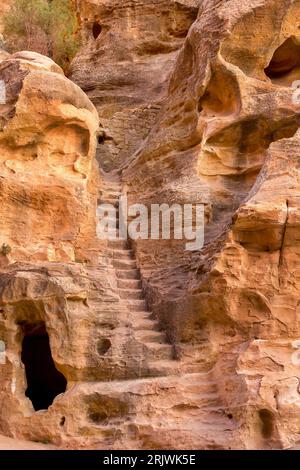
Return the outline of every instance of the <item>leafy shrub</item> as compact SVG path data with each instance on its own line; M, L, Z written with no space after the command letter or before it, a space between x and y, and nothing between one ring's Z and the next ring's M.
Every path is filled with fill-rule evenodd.
M80 45L78 33L79 27L77 17L71 0L14 0L12 7L8 13L4 17L4 36L8 50L14 52L21 50L31 50L46 55L50 57L67 71L70 62L78 50Z

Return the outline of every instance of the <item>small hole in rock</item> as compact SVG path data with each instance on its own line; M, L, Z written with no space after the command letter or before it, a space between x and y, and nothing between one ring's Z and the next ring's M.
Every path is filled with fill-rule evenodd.
M105 140L105 139L104 135L99 135L98 138L98 142L100 145L104 144Z
M60 421L60 426L64 426L66 420L67 419L63 416Z
M98 342L97 345L97 349L100 356L105 355L111 347L111 342L109 339L105 338L101 338Z
M226 415L228 416L227 417L231 420L233 419L233 415L230 413Z
M101 26L98 22L94 22L92 29L94 39L97 39L99 35L100 35L102 31L102 27Z

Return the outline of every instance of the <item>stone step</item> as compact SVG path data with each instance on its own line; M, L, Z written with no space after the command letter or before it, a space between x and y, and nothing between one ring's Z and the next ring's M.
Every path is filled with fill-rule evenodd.
M118 208L119 203L119 199L111 198L105 198L100 197L98 200L98 205L103 204L110 204L114 207Z
M125 249L123 250L113 250L113 257L114 259L118 259L133 260L134 258L134 251L130 249Z
M117 170L113 170L108 172L104 171L101 167L100 171L100 175L102 179L104 184L107 183L113 182L121 183L121 181L120 172Z
M119 289L119 294L122 299L135 299L139 300L144 298L144 294L142 290L140 289Z
M160 344L167 344L166 342L166 338L164 333L159 331L149 329L147 330L135 330L135 338L143 343L152 343L156 342Z
M146 320L150 320L157 321L152 312L147 310L146 308L143 310L141 310L137 312L131 312L133 316L134 321L138 321L139 320L143 321ZM130 304L130 301L129 302Z
M140 319L140 313L139 316L136 320L132 322L133 329L136 331L144 331L146 332L148 330L153 331L151 330L159 331L160 327L159 326L159 322L150 318L149 317L149 313L147 313L147 317L144 318L146 319Z
M142 284L141 280L133 279L118 279L117 284L118 288L125 289L140 289L142 288Z
M119 176L115 175L113 177L104 175L102 179L102 187L109 187L122 186L122 181L121 181Z
M138 269L117 269L116 274L118 279L127 279L127 280L131 279L140 280L140 273Z
M122 186L122 182L119 176L120 175L103 175L102 182L102 187L105 186L109 187L112 186L114 186L113 187L117 185Z
M128 270L133 269L137 269L137 264L135 259L113 259L113 266L118 269L124 269Z
M121 194L121 188L116 186L114 187L108 186L104 186L106 187L102 187L100 193L102 195L106 195L104 196L110 195L113 197L117 197Z
M184 395L188 400L191 404L192 403L197 406L205 406L220 405L220 399L217 393L199 393L197 396L193 395L188 394L190 393L185 393Z
M122 190L123 185L122 184L120 181L103 181L101 188L101 190L105 189L108 190L112 189L113 190Z
M129 320L134 323L140 321L148 320L157 321L152 312L151 312L146 309L142 310L144 311L141 310L137 312L138 311L129 311L130 316ZM129 303L131 302L129 301L128 301Z
M128 241L127 240L117 239L115 240L111 240L108 242L108 246L109 248L118 249L127 249L128 245Z
M191 396L194 394L196 396L200 393L204 391L212 393L216 393L218 392L218 388L216 383L209 381L204 381L200 380L197 384L189 385L188 384L185 388L186 393L187 393Z
M147 376L150 377L159 377L179 375L180 374L180 370L179 361L169 360L163 360L159 361L149 361L148 364L148 371Z
M147 347L148 352L147 353L148 356L150 361L159 360L159 361L164 360L172 360L173 358L173 347L167 343L163 343L161 344L157 342L148 342L143 344Z
M119 201L120 194L106 194L102 193L100 196L100 200L103 201L109 201L111 202L108 203L112 203L111 201L112 201L116 203L117 202Z
M122 194L122 192L118 190L104 189L106 190L102 190L99 194L99 198L104 199L119 199L119 198Z
M145 312L146 310L146 303L144 299L140 300L126 299L126 304L129 311L134 312Z
M119 239L115 231L110 230L110 231L105 232L105 231L101 234L101 238L104 239L108 240L109 241L114 241Z
M187 363L185 362L185 358L181 359L181 370L183 374L192 374L197 373L200 371L198 370L203 370L203 372L207 371L207 369L210 365L206 362L200 363L199 362L193 363Z
M108 191L115 191L121 188L122 190L122 185L121 183L116 181L117 182L108 182L106 183L104 182L101 187L101 191L105 190Z

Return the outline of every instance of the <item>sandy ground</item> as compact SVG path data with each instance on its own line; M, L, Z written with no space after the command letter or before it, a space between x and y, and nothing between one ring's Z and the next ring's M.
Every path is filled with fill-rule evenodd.
M0 450L53 450L54 447L49 445L45 445L27 441L23 441L15 439L8 438L0 435Z

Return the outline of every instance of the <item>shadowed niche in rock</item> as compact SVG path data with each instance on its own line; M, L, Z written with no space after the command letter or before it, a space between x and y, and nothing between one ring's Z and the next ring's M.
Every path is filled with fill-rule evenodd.
M274 428L274 419L272 414L269 410L265 409L261 409L260 411L259 409L259 417L261 421L261 428L262 436L267 439L271 438L273 434Z
M204 94L201 98L198 105L198 111L203 114L203 116L213 117L228 116L240 111L241 105L238 83L237 83L235 78L225 68L219 67L213 73L209 84Z
M103 338L99 340L97 344L97 349L100 356L101 354L101 356L107 353L111 347L111 342L110 340L106 338Z
M25 368L27 383L26 395L31 401L35 410L47 409L53 402L54 398L58 395L65 392L67 383L65 377L56 368L51 353L49 339L44 322L40 322L33 324L27 324L22 326L24 336L22 344L22 354L21 358Z
M114 397L110 397L96 393L91 395L86 398L88 409L88 417L90 421L96 424L100 424L106 422L108 419L123 420L129 411L128 403L125 402Z
M97 39L99 35L100 35L102 31L102 27L101 26L98 22L94 22L93 25L92 30L94 39Z
M293 38L289 38L275 51L271 60L269 64L265 69L266 74L273 82L288 86L295 80L300 78L300 45L296 44Z

